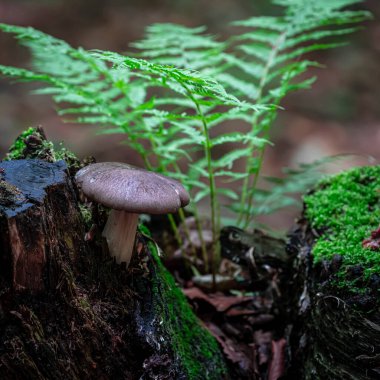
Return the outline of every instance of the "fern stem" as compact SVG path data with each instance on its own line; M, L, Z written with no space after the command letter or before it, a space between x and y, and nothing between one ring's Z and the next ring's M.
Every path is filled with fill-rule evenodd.
M178 214L180 218L185 234L189 242L192 253L195 255L196 251L194 245L191 240L190 233L186 223L186 218L183 209L179 209ZM178 227L172 214L168 215L169 222L173 232L179 248L181 249L183 246L183 241L179 232ZM158 164L161 170L167 173L168 171L167 167L162 163L160 155L156 153L157 144L156 143L153 136L150 136L149 139L152 149L158 161ZM146 165L147 169L154 171L154 170L148 159L146 153L142 153L143 157L145 165ZM175 165L175 170L180 173L182 173L178 165Z
M254 191L251 191L248 195L247 203L247 207L245 216L245 220L243 225L243 229L247 229L249 224L252 219L252 216L250 216L253 205L253 203ZM265 147L263 147L260 152L258 165L256 174L254 176L252 184L248 186L252 189L255 189L257 185L259 174L261 171L264 155L265 151Z
M179 233L179 230L176 224L173 214L168 214L167 216L171 227L175 235L175 239L176 239L179 246L180 248L183 244L183 242L181 237Z
M251 215L251 211L253 206L254 196L254 191L251 191L248 195L247 209L246 211L245 222L242 228L246 229L253 218L253 215ZM262 165L266 148L267 145L264 145L260 151L259 157L258 168L250 188L255 189L259 178L259 174L261 171ZM269 127L273 122L277 115L277 112L271 112L270 119L266 122L264 139L269 139ZM284 95L284 94L280 93L280 94L275 100L274 105L277 106L279 105Z
M201 246L201 250L203 259L205 259L207 256L206 248L203 236L201 233L200 224L200 220L197 208L195 204L193 204L193 216L194 216L200 240ZM183 226L186 237L187 237L191 247L192 252L195 254L196 250L194 245L190 236L190 232L186 223L186 218L183 209L179 209L179 215ZM182 174L182 172L180 168L177 163L173 163L173 166L176 172ZM208 269L208 264L207 267Z
M180 218L184 231L185 235L189 242L191 251L195 256L196 250L191 238L189 229L186 223L186 218L183 209L179 209L178 214ZM181 249L183 246L183 242L177 225L172 214L169 214L168 217L170 225L172 229L179 248ZM152 135L149 136L149 141L157 159L160 167L165 173L169 172L166 166L162 162L160 155L156 153L157 145ZM142 157L146 166L148 170L154 171L153 166L151 165L145 152L142 152ZM202 253L205 252L205 246L202 234L200 238L202 249ZM176 162L173 165L176 172L183 174ZM197 215L196 219L197 227L199 223L199 219ZM207 252L203 257L206 257ZM144 124L143 120L140 121ZM199 234L199 228L198 231Z
M201 247L201 252L205 267L205 272L208 273L210 268L209 267L209 260L205 242L203 236L203 234L201 222L196 206L194 205L193 213L194 213L195 220L198 233L200 239Z
M217 219L218 215L218 204L216 194L216 189L215 178L213 170L212 162L211 149L212 147L209 134L208 126L206 120L199 103L187 88L189 98L194 102L197 111L201 118L203 130L204 137L205 139L204 148L207 164L208 175L210 190L211 221L213 242L212 247L211 265L214 285L215 287L215 277L217 269L220 259L220 247L218 243L219 235L219 223ZM205 262L205 266L208 267L208 257L206 253L207 261Z
M253 190L257 185L258 178L261 170L263 157L265 151L266 145L261 148L259 160L259 164L255 172L254 178L250 172L255 156L254 158L253 152L255 148L253 140L248 146L250 153L246 162L245 173L249 174L244 179L242 189L242 195L240 205L240 209L237 224L240 225L244 218L244 228L247 228L250 219L249 214L252 208L253 198ZM279 37L272 51L266 64L258 87L257 104L261 103L262 96L263 92L269 72L282 44L285 43L287 32L283 32ZM253 117L252 124L251 133L254 134L258 121L258 115L256 112ZM252 189L249 195L249 188Z

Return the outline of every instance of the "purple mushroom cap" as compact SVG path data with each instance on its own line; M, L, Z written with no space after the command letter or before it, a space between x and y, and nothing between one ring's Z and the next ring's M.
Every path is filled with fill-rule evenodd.
M182 207L186 206L190 200L189 195L182 185L177 181L160 174L137 168L127 164L114 162L103 162L88 165L77 172L75 179L78 185L86 197L113 209L118 210L122 210L132 213L163 214L176 212Z

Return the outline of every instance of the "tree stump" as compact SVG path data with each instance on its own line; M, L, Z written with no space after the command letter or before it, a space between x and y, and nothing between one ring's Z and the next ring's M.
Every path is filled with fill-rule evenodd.
M34 143L32 151L23 148L22 160L0 161L0 379L142 379L146 380L161 379L208 379L213 380L228 379L228 370L217 342L201 324L188 305L184 296L160 261L156 244L148 237L138 234L135 254L127 270L109 256L100 232L104 222L100 212L92 212L79 203L70 177L76 173L72 166L68 172L64 161L50 162L27 158L34 157L38 147ZM96 225L91 240L84 241L85 229ZM52 161L56 155L45 149L44 154ZM45 137L37 130L38 136L38 141Z
M380 284L380 251L366 248L364 242L379 225L379 181L380 167L366 167L352 170L322 182L314 191L305 198L304 217L300 219L290 238L288 249L298 257L295 261L293 283L289 293L291 316L291 327L290 341L293 365L287 379L328 380L344 379L359 380L380 379L380 302L379 298Z

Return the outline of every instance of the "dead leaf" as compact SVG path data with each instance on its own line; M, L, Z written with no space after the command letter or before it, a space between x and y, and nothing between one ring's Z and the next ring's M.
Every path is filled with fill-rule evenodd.
M239 364L240 368L246 371L250 370L252 364L248 357L240 350L238 345L228 338L219 327L212 323L207 323L206 326L211 333L216 339L221 346L226 356L231 362L235 364Z
M277 341L272 341L272 358L269 367L268 380L276 380L280 378L284 374L285 370L285 352L286 340L283 338Z
M230 317L236 317L241 316L252 315L257 314L257 311L248 309L233 309L235 308L228 310L225 314Z
M219 312L224 312L235 306L245 304L252 301L252 297L244 296L226 296L219 294L212 294L208 295L200 289L196 287L191 287L193 288L184 289L183 292L189 299L194 300L199 299L204 301L210 304Z

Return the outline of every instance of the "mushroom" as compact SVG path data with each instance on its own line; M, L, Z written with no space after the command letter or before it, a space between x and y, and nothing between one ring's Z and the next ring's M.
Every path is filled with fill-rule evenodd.
M122 163L112 162L103 162L88 165L77 172L75 178L78 185L85 196L90 199L105 206L110 207L111 211L102 234L106 239L111 256L115 257L117 263L125 262L128 267L132 255L139 213L156 214L174 213L188 204L190 199L188 193L179 182L162 175Z

